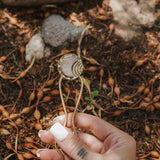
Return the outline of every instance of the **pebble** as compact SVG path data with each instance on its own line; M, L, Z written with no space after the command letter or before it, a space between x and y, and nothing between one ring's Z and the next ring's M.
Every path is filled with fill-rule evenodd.
M73 42L77 41L82 32L85 28L84 26L78 28L74 26L74 25L63 18L62 16L54 14L54 15L49 16L43 23L42 26L42 36L46 44L48 44L54 47L62 48L67 46L69 42Z
M35 55L36 59L40 59L44 57L44 51L45 45L40 33L38 33L34 35L31 39L26 46L26 58L25 56L26 61L30 62Z

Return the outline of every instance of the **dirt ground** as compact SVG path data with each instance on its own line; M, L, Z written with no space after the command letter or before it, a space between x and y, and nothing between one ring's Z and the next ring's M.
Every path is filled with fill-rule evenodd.
M64 113L59 94L58 83L60 76L57 70L57 63L60 57L54 58L51 62L50 59L55 55L61 54L62 50L58 49L51 49L55 51L50 57L35 61L31 69L23 77L16 81L13 80L30 65L25 60L25 54L24 50L27 43L35 33L39 33L43 21L50 15L55 13L61 15L68 20L78 25L79 24L91 25L90 34L84 37L81 44L81 53L83 62L85 69L82 75L85 79L87 86L90 86L91 93L89 93L87 87L84 88L79 106L77 112L83 112L98 116L131 135L136 139L137 145L137 159L160 159L160 42L160 19L157 20L154 27L150 28L146 26L142 26L143 34L128 42L123 41L123 39L115 35L112 30L113 16L110 7L106 8L107 14L102 17L97 7L97 3L101 7L102 1L90 1L88 0L84 2L80 1L61 5L46 5L37 7L23 8L10 7L0 4L0 85L0 150L0 159L19 159L24 159L20 155L28 159L36 159L35 151L39 148L53 148L54 146L47 145L41 142L37 135L39 129L48 129L52 124L53 118ZM80 81L77 79L73 81L64 80L62 85L63 91L63 96L69 100L66 102L67 112L72 112L74 108L80 89ZM76 52L78 45L76 41L65 48L65 52L72 50ZM90 97L97 90L100 92L94 97L93 102L85 100L85 97ZM46 80L54 79L53 84L46 86ZM95 16L88 15L88 10L94 9ZM29 105L29 98L31 93L36 94ZM4 12L9 14L10 18L3 17ZM160 4L155 7L160 8ZM8 55L7 57L1 57Z

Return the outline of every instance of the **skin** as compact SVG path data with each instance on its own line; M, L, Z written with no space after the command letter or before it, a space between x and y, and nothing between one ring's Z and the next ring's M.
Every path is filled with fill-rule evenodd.
M40 137L43 142L51 144L57 143L63 151L64 158L65 160L69 160L71 158L77 160L136 160L136 143L134 139L126 133L122 131L103 120L97 117L87 114L81 113L77 113L75 119L75 124L77 128L79 128L84 129L93 133L92 135L87 133L81 132L79 132L77 137L70 129L67 129L72 127L72 118L73 114L69 112L68 117L67 124L65 128L69 133L67 137L64 140L60 141L53 136L49 131L44 131L44 130L39 132ZM50 149L52 150L42 150L38 151L40 155L40 159L43 160L60 160L61 158L59 154L55 149ZM58 122L62 124L63 125L65 121L65 116L60 116L55 119L54 122Z

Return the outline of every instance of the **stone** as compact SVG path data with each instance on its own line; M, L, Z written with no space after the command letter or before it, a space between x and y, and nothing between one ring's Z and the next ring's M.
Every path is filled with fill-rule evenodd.
M154 23L156 18L155 15L155 8L154 3L155 5L155 0L139 0L138 2L135 0L110 0L110 2L109 4L112 9L114 17L115 22L116 20L115 34L122 37L125 41L128 41L137 36L141 35L142 33L141 26L143 25L152 26Z
M26 46L26 55L25 57L26 61L30 62L35 55L36 60L37 59L40 59L44 57L44 55L45 45L40 33L38 33L34 35L31 39Z
M82 32L85 28L84 26L78 28L74 26L74 25L63 18L62 16L54 14L54 15L49 16L43 23L42 26L42 31L41 29L42 36L46 44L48 44L52 46L52 47L59 48L67 46L68 43L77 41Z

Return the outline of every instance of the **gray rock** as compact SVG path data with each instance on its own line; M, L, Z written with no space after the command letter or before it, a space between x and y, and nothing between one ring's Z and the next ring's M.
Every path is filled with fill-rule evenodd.
M76 27L72 24L63 18L62 16L54 14L47 18L42 25L42 36L46 44L48 44L52 46L53 47L65 47L68 43L69 42L73 42L77 41L82 32L85 28L86 27L80 27L78 28Z
M40 5L52 3L60 3L72 1L74 0L2 0L3 3L7 5L14 6L31 6L36 5L34 6L39 5Z

